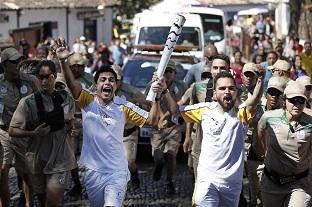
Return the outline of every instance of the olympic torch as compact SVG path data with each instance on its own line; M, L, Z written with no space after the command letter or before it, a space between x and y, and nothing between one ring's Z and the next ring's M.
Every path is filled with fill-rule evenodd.
M159 64L156 72L158 77L162 77L164 73L173 51L180 34L181 34L182 28L186 20L184 16L180 15L178 15L175 21L171 27L168 37L166 41L162 56L161 57L160 62ZM147 96L146 100L154 102L156 97L156 93L153 92L151 87Z

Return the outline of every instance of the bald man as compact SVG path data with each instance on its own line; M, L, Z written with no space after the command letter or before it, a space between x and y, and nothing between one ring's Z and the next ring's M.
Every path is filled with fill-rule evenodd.
M211 66L212 60L214 56L218 54L217 48L212 44L208 44L204 49L204 57L202 61L198 63L193 65L188 72L185 77L184 80L187 85L190 86L192 83L201 81L201 75L203 70L205 66L210 68Z

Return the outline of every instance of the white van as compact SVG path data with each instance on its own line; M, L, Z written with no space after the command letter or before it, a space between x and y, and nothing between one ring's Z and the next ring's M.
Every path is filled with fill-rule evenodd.
M226 45L226 36L224 18L224 13L221 9L213 8L205 6L191 6L181 9L182 12L187 12L200 15L202 21L204 36L205 45L206 44L210 42L214 44L218 50L219 53L221 53L225 54L227 52L225 51Z
M171 27L177 18L177 14L146 11L138 14L134 17L133 27L133 31L135 34L135 45L164 45L166 41ZM203 58L204 42L204 36L202 24L200 16L195 14L182 14L185 16L186 20L181 33L178 40L177 45L192 46L193 48L189 53L194 56L198 58Z

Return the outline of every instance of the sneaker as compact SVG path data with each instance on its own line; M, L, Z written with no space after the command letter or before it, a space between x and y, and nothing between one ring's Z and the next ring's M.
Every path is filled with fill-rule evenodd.
M159 181L161 178L162 174L163 164L157 164L154 169L153 176L153 180L155 181Z
M67 193L66 195L72 197L76 196L80 196L82 192L82 186L80 185L75 184Z
M134 189L138 189L140 186L140 180L138 176L138 171L137 170L133 173L131 173L131 183Z
M175 193L175 187L172 180L170 179L171 180L167 180L166 187L167 187L166 190L167 194L170 195L174 195Z

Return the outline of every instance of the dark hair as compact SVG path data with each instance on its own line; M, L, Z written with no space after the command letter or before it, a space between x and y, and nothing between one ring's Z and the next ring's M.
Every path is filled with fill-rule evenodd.
M96 72L94 76L94 80L96 84L98 80L100 74L104 72L109 72L113 74L116 81L117 81L117 75L115 71L113 71L115 70L110 67L112 66L103 65L105 66L101 66Z
M232 79L235 84L236 87L236 84L235 80L233 76L230 72L225 71L221 71L223 72L218 73L214 79L214 83L213 87L215 91L216 87L216 84L218 80L218 79L223 78L228 78Z
M238 54L242 55L242 52L239 50L235 50L233 53L234 57L236 53L240 53Z
M223 54L218 54L214 56L212 60L212 61L216 59L220 59L225 61L229 69L230 67L230 60L228 56Z
M311 41L307 40L304 42L304 45L308 44L311 45Z
M56 67L53 61L49 60L42 60L37 64L36 69L36 70L35 74L38 75L42 67L46 66L49 67L49 68L54 76L56 77L57 74Z
M268 57L269 54L273 54L277 57L278 57L277 53L273 50L272 50L268 52L267 55Z

